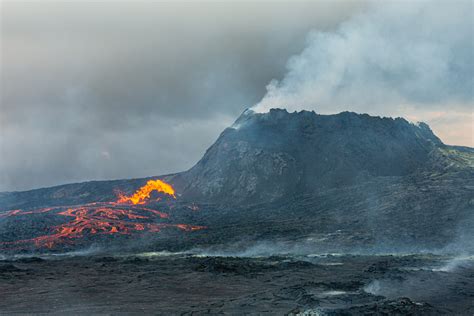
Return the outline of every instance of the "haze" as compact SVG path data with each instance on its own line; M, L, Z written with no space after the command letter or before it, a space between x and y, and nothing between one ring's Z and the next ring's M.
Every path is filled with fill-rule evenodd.
M290 110L310 109L320 113L333 113L345 110L381 115L402 116L414 121L426 121L447 144L473 146L473 93L472 89L473 53L473 5L471 1L441 2L394 2L381 8L380 4L364 1L274 2L263 1L258 3L236 2L85 2L65 1L3 1L1 9L0 191L20 190L86 180L142 177L182 171L192 166L225 127L230 126L242 111L255 105L262 111L274 106L286 107ZM347 41L334 41L338 35Z

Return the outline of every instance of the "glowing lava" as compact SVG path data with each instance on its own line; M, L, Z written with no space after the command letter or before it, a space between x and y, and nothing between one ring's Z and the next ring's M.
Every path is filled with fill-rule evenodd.
M18 209L0 213L0 217L22 216L34 214L51 213L55 215L74 218L67 222L50 228L51 233L33 238L8 242L0 242L7 249L13 249L30 244L40 247L52 248L56 245L63 243L70 243L74 239L82 238L86 236L98 234L107 235L115 234L124 235L147 232L154 233L159 232L164 228L174 228L184 231L194 231L203 229L206 227L183 224L178 224L158 221L168 220L170 215L141 205L148 203L152 192L156 191L175 198L175 192L172 186L160 180L149 180L146 185L140 188L131 196L120 194L117 202L97 202L72 206L60 206L23 211Z
M150 198L150 194L154 191L161 192L174 197L175 199L175 192L172 186L160 180L149 180L146 185L137 190L132 196L127 196L120 194L119 197L118 203L125 203L129 202L133 204L145 204L148 199Z

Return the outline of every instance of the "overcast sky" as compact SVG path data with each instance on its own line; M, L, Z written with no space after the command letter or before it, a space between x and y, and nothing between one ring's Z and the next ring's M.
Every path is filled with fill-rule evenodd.
M473 146L472 43L473 21L472 2L453 1L451 6L411 5L409 1L392 3L386 9L365 1L273 2L206 2L84 1L63 0L59 1L1 1L0 190L20 190L93 179L111 179L150 176L186 170L196 162L224 128L230 125L244 109L257 105L260 110L290 102L286 107L292 110L307 108L323 114L349 110L379 115L397 115L428 122L437 134L447 143ZM379 92L373 99L366 96L375 89ZM399 80L402 75L409 75L409 80Z

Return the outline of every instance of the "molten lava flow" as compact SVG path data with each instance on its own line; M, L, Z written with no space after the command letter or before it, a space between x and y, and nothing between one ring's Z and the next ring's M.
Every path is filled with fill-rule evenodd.
M125 203L129 202L135 205L138 204L145 204L146 200L150 198L150 194L154 191L161 192L174 197L175 199L175 191L171 185L160 180L149 180L146 185L137 190L132 196L127 196L120 194L119 199L116 203Z
M79 205L50 207L25 211L17 209L0 213L0 218L4 217L21 216L46 213L52 213L57 216L70 217L74 219L50 228L50 234L28 239L0 243L8 249L12 249L15 245L22 245L33 244L37 247L53 248L56 244L69 243L74 239L81 238L87 235L110 235L114 234L125 235L130 235L135 233L148 232L154 233L159 232L164 228L176 228L183 231L194 231L204 229L205 227L178 223L156 222L170 219L168 214L141 205L149 202L151 192L156 191L175 197L175 192L172 186L160 180L149 180L147 184L139 189L130 197L120 194L117 202L96 202Z

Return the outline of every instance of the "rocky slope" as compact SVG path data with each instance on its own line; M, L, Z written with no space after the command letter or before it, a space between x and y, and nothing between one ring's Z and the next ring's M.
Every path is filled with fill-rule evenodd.
M426 124L413 125L403 119L382 118L346 112L335 115L318 115L312 112L289 113L285 110L274 109L264 114L258 114L248 110L229 128L225 130L197 164L190 170L176 177L174 181L179 184L184 195L205 200L246 203L250 201L270 201L286 196L345 186L355 185L366 180L378 177L395 177L406 176L418 171L432 169L436 166L430 160L439 154L438 149L445 147Z
M178 194L178 201L173 203L175 219L209 227L205 230L181 237L171 244L164 239L155 242L156 247L177 249L235 242L242 240L318 240L317 246L326 249L357 249L369 246L373 249L397 249L407 246L418 249L429 247L444 247L453 243L465 247L473 247L468 243L474 236L474 152L472 148L447 146L438 139L426 124L414 125L401 118L383 118L346 112L334 115L320 115L306 111L290 113L284 110L272 110L268 113L261 114L246 110L233 125L225 130L195 166L186 172L159 177L173 184ZM101 201L114 201L116 189L130 193L145 183L147 179L100 181L66 185L23 192L0 193L0 210L25 209L59 205L72 205ZM0 218L0 239L14 234L18 223ZM200 212L180 212L194 202L199 206ZM23 223L24 230L29 227L29 223Z

